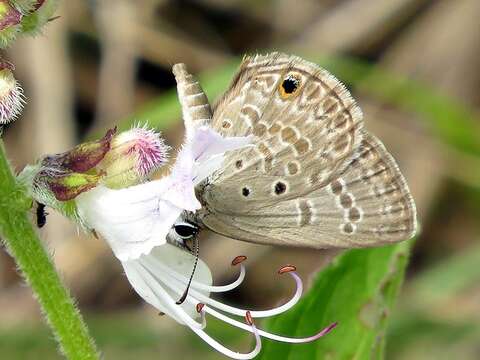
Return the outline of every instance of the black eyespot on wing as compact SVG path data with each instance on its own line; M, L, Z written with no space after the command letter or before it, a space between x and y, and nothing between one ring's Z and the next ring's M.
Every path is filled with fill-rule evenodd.
M292 94L298 87L298 80L292 77L288 77L290 78L287 78L283 81L282 86L286 94Z
M280 84L278 88L279 93L280 97L284 100L294 97L298 90L300 86L301 80L300 76L296 74L288 74L283 80Z
M242 190L242 195L246 197L248 197L250 193L250 190L246 187L245 186Z
M284 193L285 193L286 189L286 184L282 182L277 182L274 188L275 194L280 195Z

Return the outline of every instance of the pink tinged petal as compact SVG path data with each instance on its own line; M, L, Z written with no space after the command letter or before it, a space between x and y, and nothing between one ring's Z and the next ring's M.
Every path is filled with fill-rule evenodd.
M253 136L241 137L224 137L212 129L206 126L202 126L197 129L196 130L192 140L192 154L195 160L201 163L209 158L210 156L221 155L227 151L238 149L250 145L253 140Z
M94 229L107 241L118 259L124 261L137 258L150 252L152 248L166 243L166 237L171 227L183 210L164 200L153 182L118 190L109 189L103 186L99 186L77 197L76 202L80 218L86 223L89 228Z
M106 167L112 166L116 168L120 167L116 163L126 162L125 166L130 166L131 162L138 177L143 178L148 176L167 161L169 148L164 142L159 133L145 127L135 127L117 135L113 138L111 150L106 158Z
M201 126L195 130L193 137L187 141L186 147L191 149L191 154L195 163L193 174L193 179L194 185L198 184L222 166L225 152L242 148L251 145L253 137L249 136L245 137L224 137L212 129L206 126Z
M179 153L175 163L172 168L170 175L157 181L165 188L163 195L164 199L169 201L176 206L183 209L191 211L195 211L201 208L201 205L195 195L194 182L193 184L194 161L190 147L185 146Z

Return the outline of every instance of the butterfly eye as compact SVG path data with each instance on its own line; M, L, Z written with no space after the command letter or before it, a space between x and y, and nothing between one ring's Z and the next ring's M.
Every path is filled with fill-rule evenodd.
M196 225L189 223L179 223L174 225L174 229L177 235L184 240L193 238L198 233L199 229Z
M287 75L284 79L280 85L279 90L280 94L283 99L287 99L288 98L296 93L300 85L300 79L298 76L292 75Z

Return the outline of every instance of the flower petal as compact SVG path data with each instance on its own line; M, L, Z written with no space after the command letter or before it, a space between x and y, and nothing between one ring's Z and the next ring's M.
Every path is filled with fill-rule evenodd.
M166 243L166 237L172 225L183 210L162 199L162 186L157 181L148 184L133 186L125 189L117 190L109 189L103 186L99 186L78 196L76 200L79 215L89 228L94 229L106 239L118 259L122 261L138 258L140 255L149 253L153 247Z
M195 260L195 256L170 244L167 244L153 248L149 254L143 255L137 259L130 260L122 262L124 268L127 276L132 286L138 294L154 307L172 317L179 322L185 325L185 320L170 308L171 304L178 308L181 307L188 317L193 318L197 318L202 315L197 312L196 305L186 302L181 305L174 304L179 297L178 293L169 289L164 283L172 280L169 275L164 272L156 264L161 263L176 272L185 276L190 276L194 266ZM195 281L205 284L212 285L212 276L208 267L203 261L199 260L194 276ZM169 296L158 296L165 293ZM208 291L203 294L208 297ZM183 288L185 285L179 283ZM147 283L144 279L148 279Z
M202 162L206 160L211 156L223 154L227 151L238 149L250 145L253 139L252 136L240 137L224 137L220 134L207 126L202 126L195 130L195 134L192 140L192 154L194 157L195 161Z

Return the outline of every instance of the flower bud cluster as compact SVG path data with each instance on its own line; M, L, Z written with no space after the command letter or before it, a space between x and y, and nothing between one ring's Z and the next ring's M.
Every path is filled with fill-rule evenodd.
M0 126L11 122L17 118L21 112L24 104L24 100L23 91L21 87L14 77L12 71L15 67L10 63L0 59Z
M32 195L37 201L56 209L70 217L76 217L74 199L79 195L101 184L109 188L118 189L142 183L159 167L167 161L168 146L165 145L159 134L145 127L137 127L117 134L116 128L108 130L101 139L83 143L63 153L45 156L35 165L26 167L18 177L31 191Z

